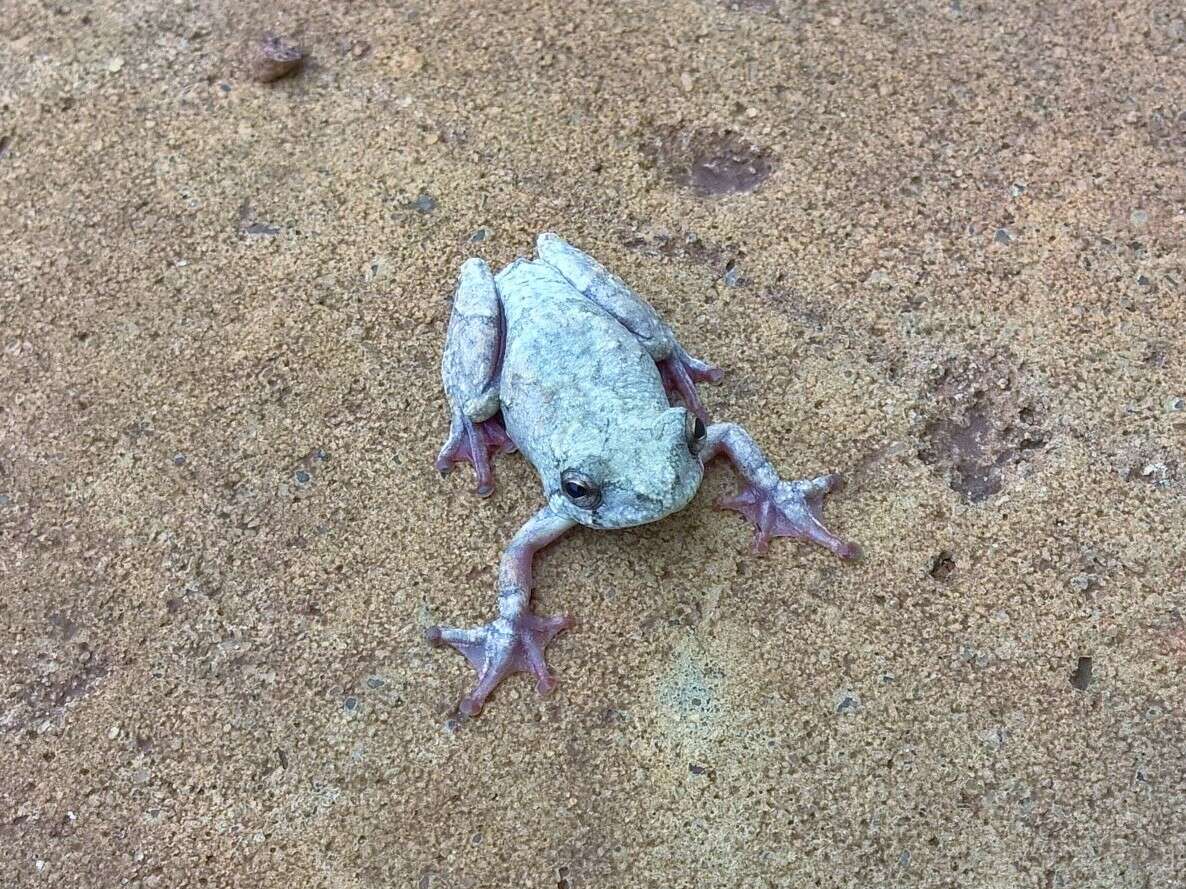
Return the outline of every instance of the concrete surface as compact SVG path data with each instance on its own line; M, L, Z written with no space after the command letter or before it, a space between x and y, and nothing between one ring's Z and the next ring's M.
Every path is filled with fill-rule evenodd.
M0 885L26 887L1040 887L1177 887L1186 868L1186 45L1186 15L1178 2L630 3L0 2ZM437 367L455 271L472 254L500 264L529 249L539 230L558 230L648 294L693 351L726 367L727 381L705 393L713 415L745 423L790 476L835 468L851 479L826 515L868 553L856 567L787 540L754 559L743 522L710 506L732 482L722 466L685 513L634 532L574 532L539 560L538 600L583 622L551 648L561 688L544 703L521 677L501 689L479 721L457 721L452 708L470 676L462 659L421 642L422 625L489 616L498 552L539 501L538 484L521 458L499 460L497 495L479 502L467 473L438 479L431 462L447 428ZM243 48L269 30L303 47L308 58L296 76L261 85Z

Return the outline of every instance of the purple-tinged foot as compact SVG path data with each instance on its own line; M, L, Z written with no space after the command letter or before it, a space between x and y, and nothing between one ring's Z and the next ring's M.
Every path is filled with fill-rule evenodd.
M478 495L484 497L492 493L495 488L491 461L498 454L515 452L516 447L505 431L499 413L486 420L474 423L462 414L457 414L453 419L449 437L435 462L436 469L443 474L448 473L455 464L468 462L473 465L476 474Z
M790 537L816 543L829 549L842 559L851 560L860 557L860 548L856 544L837 537L824 526L821 516L824 496L843 484L842 477L836 473L813 479L789 482L780 480L772 489L763 490L748 482L736 495L719 499L716 504L719 508L734 510L743 514L755 525L753 551L764 554L772 537Z
M667 358L656 363L669 396L678 393L685 405L689 409L707 425L710 421L708 413L700 399L695 384L701 382L718 383L723 377L723 370L693 357L677 345L672 354Z
M435 626L426 630L426 638L434 646L449 645L461 652L478 674L477 686L460 700L459 709L463 714L473 717L479 714L487 698L505 677L515 672L529 672L536 677L536 688L541 696L547 696L555 689L556 681L549 671L544 656L545 647L560 632L574 626L574 620L567 615L542 618L522 610L513 617L501 617L481 627L464 629Z

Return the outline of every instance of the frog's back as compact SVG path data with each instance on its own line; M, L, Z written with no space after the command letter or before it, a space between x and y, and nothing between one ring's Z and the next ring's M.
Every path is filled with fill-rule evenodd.
M509 434L538 469L551 458L547 440L554 431L575 423L612 428L620 417L638 417L661 412L670 406L656 365L634 335L600 307L580 294L560 273L545 262L518 260L499 272L495 279L504 314L504 352L499 396Z

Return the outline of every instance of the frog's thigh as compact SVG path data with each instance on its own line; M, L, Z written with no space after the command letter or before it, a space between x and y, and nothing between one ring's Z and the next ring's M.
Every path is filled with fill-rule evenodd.
M536 251L539 258L558 271L579 292L600 307L636 336L640 343L656 362L669 358L677 347L670 328L647 302L594 259L553 233L544 233L537 238Z
M485 421L499 410L499 389L498 385L501 329L501 307L493 276L487 264L482 259L472 258L462 265L447 332L442 364L443 384L454 414L461 414L472 422Z

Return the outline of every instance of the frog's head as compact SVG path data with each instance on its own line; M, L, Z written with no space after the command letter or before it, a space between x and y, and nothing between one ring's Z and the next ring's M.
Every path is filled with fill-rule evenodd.
M580 523L594 528L622 528L655 521L683 508L697 491L704 472L698 453L706 432L701 421L683 407L672 407L658 414L611 423L603 430L566 430L559 434L555 451L561 464L547 486L551 509Z

